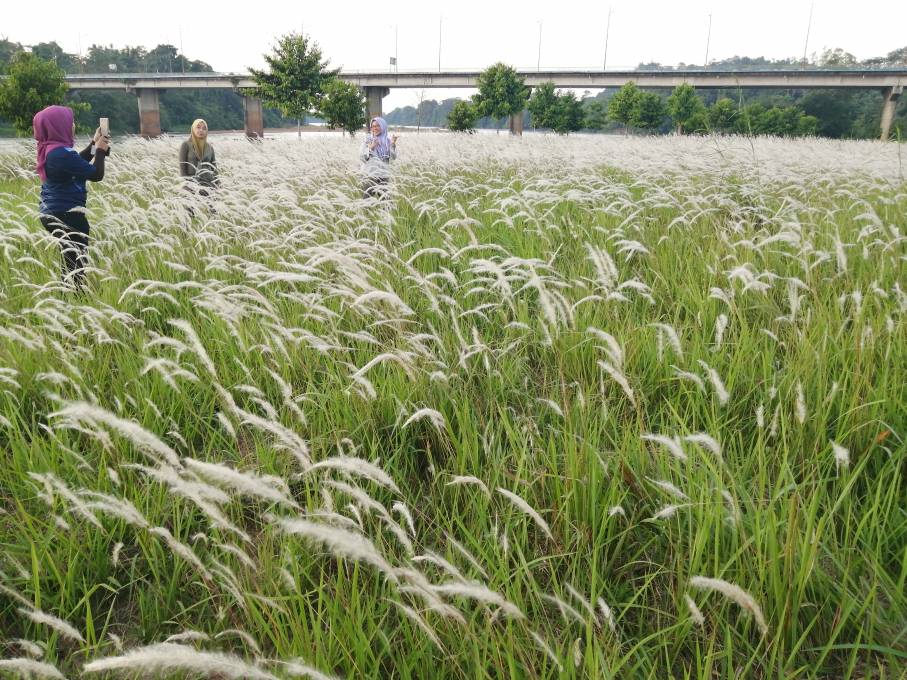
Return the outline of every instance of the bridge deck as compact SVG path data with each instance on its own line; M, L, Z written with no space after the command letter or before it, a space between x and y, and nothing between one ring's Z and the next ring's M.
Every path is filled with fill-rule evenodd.
M907 82L907 69L824 70L749 70L743 71L677 70L673 71L529 70L517 71L531 87L550 80L558 87L595 89L620 86L632 80L641 87L672 88L684 83L699 87L724 88L755 87L799 88L874 88L903 87ZM65 77L71 89L170 89L253 88L256 82L247 74L225 73L138 73L134 74L72 74ZM365 87L404 88L475 88L480 71L465 71L363 72L349 71L340 73L340 77L349 82Z

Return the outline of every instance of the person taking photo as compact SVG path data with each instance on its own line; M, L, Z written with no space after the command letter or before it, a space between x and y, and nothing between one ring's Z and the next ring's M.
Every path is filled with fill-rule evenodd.
M43 109L33 117L34 138L37 142L37 172L42 181L39 208L39 219L46 230L58 239L62 253L63 265L62 272L64 282L79 290L84 283L90 227L86 211L87 181L99 182L104 178L106 158L109 154L109 138L102 135L100 127L86 148L79 153L73 148L75 131L74 114L69 107L53 105Z

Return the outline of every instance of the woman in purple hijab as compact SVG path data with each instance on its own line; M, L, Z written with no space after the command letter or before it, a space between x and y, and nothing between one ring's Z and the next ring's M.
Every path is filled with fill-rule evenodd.
M398 135L388 136L386 121L381 117L373 117L370 123L370 133L366 138L360 150L360 159L363 163L362 170L365 177L363 187L366 198L375 197L381 198L386 194L390 176L390 161L396 159L396 147Z
M39 209L41 222L45 229L59 240L63 257L63 280L78 289L82 286L87 258L89 227L85 209L87 194L86 181L99 181L103 178L109 141L97 130L93 139L80 153L73 149L75 128L73 110L63 106L50 106L35 114L33 121L34 137L37 142L37 172L42 181Z

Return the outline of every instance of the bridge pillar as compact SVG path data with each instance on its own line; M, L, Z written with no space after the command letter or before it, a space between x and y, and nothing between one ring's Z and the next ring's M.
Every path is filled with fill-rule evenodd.
M511 115L509 118L509 130L512 135L521 136L523 132L523 122L524 112L520 111L519 113Z
M903 90L903 86L898 86L890 87L883 89L883 106L881 120L881 140L886 141L889 139L891 127L894 118L898 100Z
M363 88L366 97L367 107L367 115L369 122L373 117L382 117L382 103L383 97L389 93L389 88L377 86L367 86Z
M243 99L245 135L250 139L259 139L263 138L264 125L262 103L258 97L244 96Z
M136 92L138 103L140 122L140 134L146 138L158 137L161 133L160 118L159 93L157 89L149 89L137 89Z

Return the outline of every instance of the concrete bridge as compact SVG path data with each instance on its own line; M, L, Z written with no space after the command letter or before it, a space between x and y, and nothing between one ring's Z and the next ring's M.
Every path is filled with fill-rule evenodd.
M741 89L750 88L813 89L817 88L850 89L874 89L882 93L881 139L888 139L898 100L907 82L907 69L868 69L752 70L724 71L712 70L628 71L525 69L517 71L531 88L550 81L560 88L600 89L621 86L632 80L641 88L672 88L685 83L697 88ZM170 89L226 88L235 90L255 87L255 81L247 74L202 73L74 74L65 76L70 89L123 90L135 93L138 100L141 134L146 136L160 135L159 91ZM382 114L382 101L392 88L429 89L475 88L481 71L453 71L369 72L345 71L340 73L341 78L360 87L366 96L369 117ZM250 137L260 137L263 133L262 101L252 96L244 96L245 130ZM521 133L522 116L511 118L511 131Z

